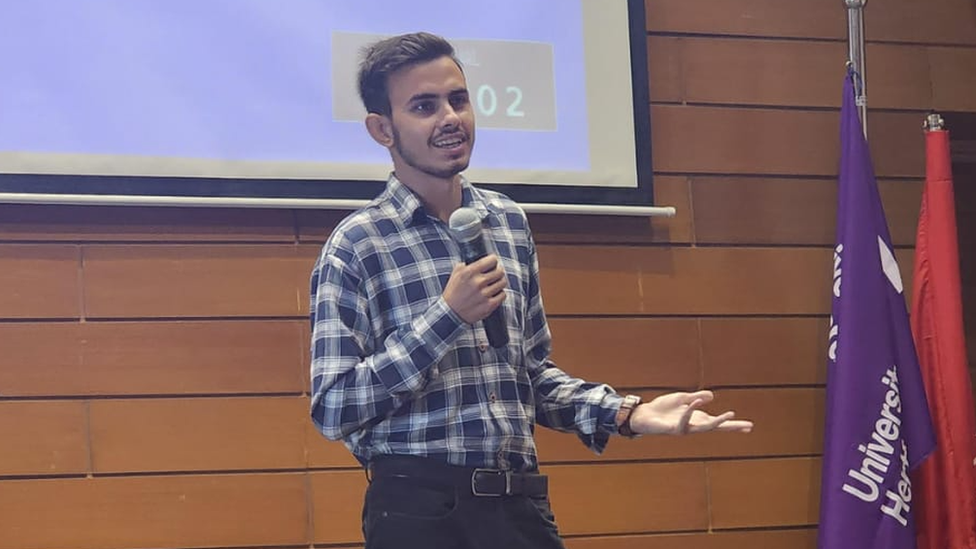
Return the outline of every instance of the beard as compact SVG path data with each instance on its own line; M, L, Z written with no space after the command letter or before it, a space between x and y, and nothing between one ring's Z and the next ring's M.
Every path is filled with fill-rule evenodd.
M393 126L394 147L397 153L404 162L410 167L425 174L442 179L447 179L456 176L465 170L469 166L470 158L470 154L451 160L447 165L437 166L430 163L424 163L414 152L403 146L403 141L397 128ZM469 146L472 141L469 135L468 139Z

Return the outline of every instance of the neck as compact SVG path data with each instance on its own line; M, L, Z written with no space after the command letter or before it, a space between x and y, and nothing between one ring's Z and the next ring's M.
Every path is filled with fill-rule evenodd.
M398 179L407 187L417 194L428 214L438 218L447 223L452 213L461 206L462 187L460 174L446 179L432 177L403 179L397 174Z

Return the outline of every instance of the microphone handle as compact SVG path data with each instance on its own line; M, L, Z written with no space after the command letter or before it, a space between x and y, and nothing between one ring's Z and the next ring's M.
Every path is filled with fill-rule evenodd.
M486 333L489 344L495 348L500 348L506 346L509 342L509 337L507 327L507 323L504 314L503 306L499 305L491 314L482 321L483 326ZM477 238L467 242L460 243L461 252L466 264L470 264L488 255L484 240L483 238Z

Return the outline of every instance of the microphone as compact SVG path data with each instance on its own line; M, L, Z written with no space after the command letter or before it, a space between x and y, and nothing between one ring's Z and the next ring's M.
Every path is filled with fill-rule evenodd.
M474 209L461 207L454 212L449 219L449 225L466 264L470 264L488 255L485 240L482 234L481 222ZM488 340L492 347L497 348L503 347L509 343L509 337L503 308L501 305L482 321Z

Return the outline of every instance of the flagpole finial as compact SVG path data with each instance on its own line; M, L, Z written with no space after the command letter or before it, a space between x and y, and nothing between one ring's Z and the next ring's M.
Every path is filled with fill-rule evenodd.
M943 118L937 113L933 113L928 114L923 124L923 129L927 131L940 131L945 129L945 123Z
M860 9L865 7L867 0L844 0L845 7L848 9Z

